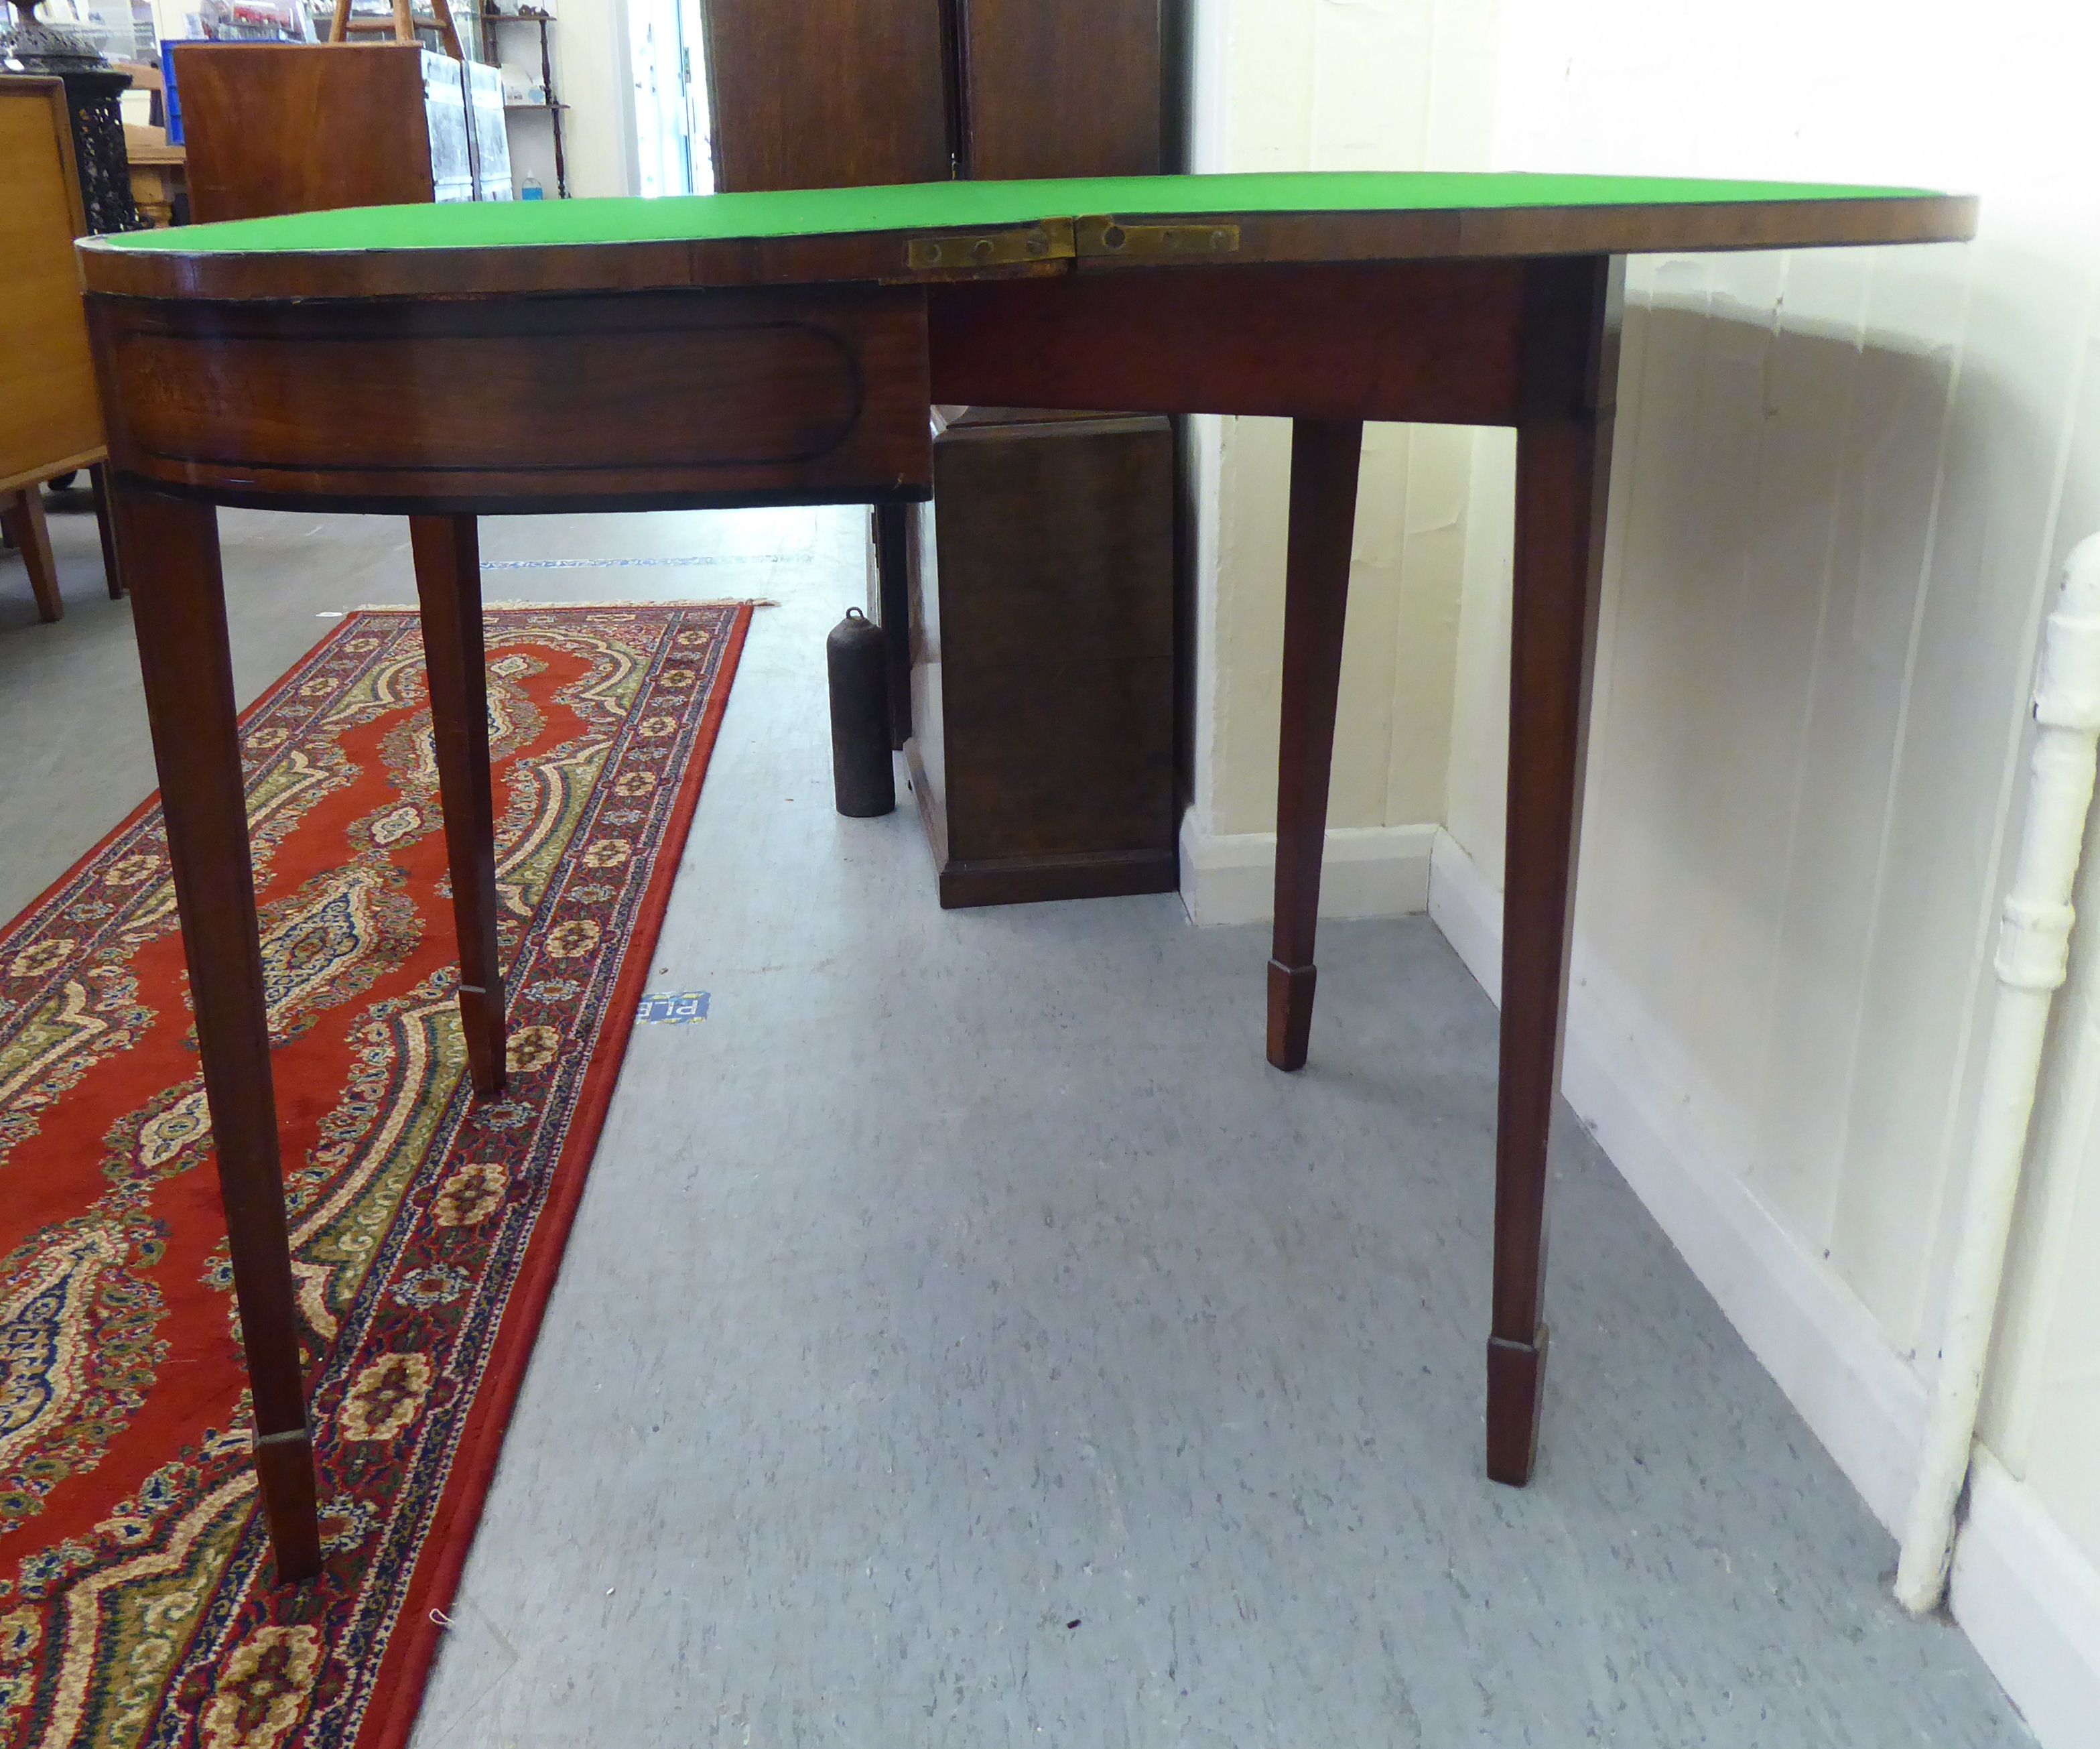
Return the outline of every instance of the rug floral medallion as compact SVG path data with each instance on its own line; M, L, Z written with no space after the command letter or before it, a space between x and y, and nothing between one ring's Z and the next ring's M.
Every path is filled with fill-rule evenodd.
M276 1585L248 1457L252 1430L225 1239L160 812L144 806L0 935L0 1744L259 1749L404 1742L582 1182L647 970L653 940L749 616L747 607L677 605L490 609L486 622L510 1036L509 1086L497 1099L472 1098L455 1004L456 953L418 621L412 612L354 613L249 713L243 731L276 1093L327 1556L322 1576L298 1588Z

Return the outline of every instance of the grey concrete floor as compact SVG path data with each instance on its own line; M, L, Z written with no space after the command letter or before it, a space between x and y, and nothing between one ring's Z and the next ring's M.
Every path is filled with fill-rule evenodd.
M1556 1156L1553 1357L1539 1475L1522 1493L1487 1484L1479 1470L1494 1064L1493 1009L1426 919L1328 926L1311 1067L1285 1078L1261 1060L1262 931L1193 930L1172 897L942 913L915 817L841 820L829 806L820 639L861 588L857 511L492 523L490 598L775 596L754 627L656 957L656 987L712 993L704 1024L638 1028L414 1742L416 1749L572 1745L1153 1746L1970 1746L2032 1741L1957 1629L1906 1619L1886 1595L1895 1549L1595 1146L1569 1124ZM35 627L18 565L0 560L0 911L21 905L151 786L125 608L100 600L91 525L60 519L69 619ZM232 515L223 518L242 686L257 691L319 634L318 611L412 596L400 523ZM562 559L683 556L711 563L567 568Z

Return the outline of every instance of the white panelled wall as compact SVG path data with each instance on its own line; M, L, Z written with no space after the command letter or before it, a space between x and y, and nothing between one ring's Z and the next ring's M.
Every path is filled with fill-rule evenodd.
M1330 816L1338 835L1322 895L1322 914L1362 916L1423 908L1432 846L1444 810L1472 435L1454 428L1371 426L1365 434ZM1484 163L1491 140L1495 10L1469 0L1369 0L1359 4L1197 0L1193 167L1202 171L1472 168ZM1195 797L1183 827L1184 894L1198 922L1240 923L1268 915L1273 866L1289 426L1280 419L1196 420L1200 501L1198 737Z
M1631 263L1565 1077L1569 1098L1885 1523L1899 1525L1912 1477L1991 1004L1994 917L2020 805L2036 626L2065 553L2100 525L2100 152L2090 119L2100 76L2100 9L2054 0L2005 9L1791 0L1753 12L1646 0L1214 0L1198 7L1198 168L1489 168L1892 182L1979 193L1983 230L1973 245L1641 259ZM1492 991L1499 925L1511 448L1507 433L1379 432L1364 475L1335 790L1341 912L1418 906L1408 858L1434 841L1429 908ZM1981 1431L1988 1445L1957 1563L1953 1608L2051 1749L2087 1743L2100 1703L2100 921L2099 857L2088 859L2070 982L2054 1026ZM1209 433L1202 479L1200 757L1183 884L1198 921L1266 916L1286 449L1282 428L1242 420Z

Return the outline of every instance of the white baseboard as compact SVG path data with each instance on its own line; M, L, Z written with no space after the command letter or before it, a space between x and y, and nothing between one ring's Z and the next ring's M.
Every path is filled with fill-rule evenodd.
M1980 1453L1971 1477L1967 1518L1957 1546L1950 1592L1951 1610L2045 1749L2089 1749L2100 1720L2100 1572L2071 1544L2025 1486L1987 1453Z
M1326 835L1319 914L1323 919L1394 916L1420 912L1428 906L1432 842L1440 833L1433 824L1374 828L1330 828ZM1272 916L1276 841L1275 833L1210 834L1198 830L1193 810L1183 818L1180 837L1181 894L1192 921L1204 925L1233 925L1269 921Z
M1759 1203L1745 1182L1739 1128L1698 1071L1604 970L1587 961L1578 941L1572 971L1562 1083L1565 1098L1882 1523L1896 1534L1905 1511L1927 1410L1926 1386L1846 1285ZM2018 1482L1986 1454L1981 1457L1954 1563L1952 1611L2046 1749L2086 1749L2100 1714L2100 1578ZM1500 999L1501 899L1457 841L1440 831L1435 838L1428 908L1432 919L1491 997Z

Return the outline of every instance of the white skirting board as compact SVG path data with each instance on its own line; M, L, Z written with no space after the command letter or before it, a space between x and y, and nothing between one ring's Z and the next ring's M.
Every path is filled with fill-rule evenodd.
M2083 1749L2094 1742L2100 1715L2100 1572L2074 1547L2027 1489L1985 1451L1971 1470L1966 1520L1957 1543L1949 1596L1951 1610L2045 1749Z
M1562 1086L1568 1102L1883 1525L1895 1531L1904 1512L1926 1417L1926 1386L1847 1287L1760 1204L1727 1162L1736 1145L1716 1128L1696 1069L1677 1061L1661 1028L1642 1024L1635 1005L1585 959L1578 943L1571 977ZM2046 1749L2089 1749L2100 1710L2100 1575L2067 1540L2022 1484L1988 1456L1980 1464L1956 1555L1952 1611ZM1435 833L1427 907L1432 919L1491 997L1499 998L1502 899L1460 845L1440 830Z
M1421 913L1429 904L1432 846L1441 831L1433 824L1393 827L1330 828L1326 834L1319 916L1351 919ZM1212 835L1198 829L1193 810L1183 817L1180 842L1181 894L1192 921L1202 925L1235 925L1268 921L1272 917L1276 837L1273 833Z

